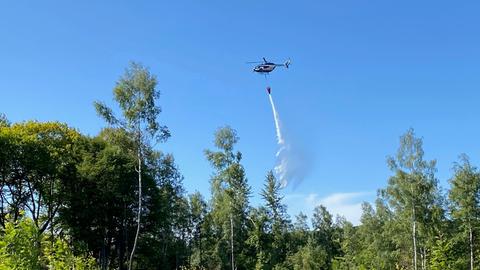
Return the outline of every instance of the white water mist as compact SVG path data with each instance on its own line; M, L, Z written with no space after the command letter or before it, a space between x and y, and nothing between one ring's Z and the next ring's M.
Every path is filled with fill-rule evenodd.
M288 161L287 157L285 153L286 148L284 139L283 139L280 121L279 116L277 111L271 94L268 94L271 105L276 129L277 142L279 149L276 154L277 163L274 169L275 172L278 176L282 187L286 187L288 183L287 175Z
M277 142L279 145L283 145L284 143L284 142L281 131L280 124L279 116L276 110L271 94L268 94L269 98L272 108L272 110L274 118L275 126L276 130Z
M269 99L271 104L275 125L278 148L276 155L276 164L274 168L275 173L279 179L282 187L286 187L289 183L293 183L293 188L297 187L303 180L310 170L311 159L302 151L296 147L292 147L290 140L286 140L282 133L282 127L279 115L277 111L271 94L269 94Z

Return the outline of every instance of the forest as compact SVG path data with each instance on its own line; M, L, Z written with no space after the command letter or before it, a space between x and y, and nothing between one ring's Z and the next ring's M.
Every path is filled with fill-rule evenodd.
M461 154L457 163L452 164L452 173L447 190L440 186L436 173L436 160L425 160L422 139L410 128L399 139L398 151L387 158L386 165L392 172L384 187L379 189L374 203L364 203L360 226L355 226L341 216L333 216L325 206L317 205L311 218L302 213L292 217L288 215L280 184L273 172L266 167L261 206L252 206L250 199L252 195L243 164L241 149L235 148L241 136L229 125L212 132L213 149L205 149L204 156L211 166L211 179L201 180L210 185L211 194L187 193L182 184L183 178L173 154L161 152L162 145L171 135L169 129L158 121L161 112L157 78L143 64L131 63L113 88L114 109L102 101L93 102L97 113L105 122L105 127L95 136L89 136L64 123L31 121L11 123L6 114L0 118L0 269L230 269L234 270L269 269L326 269L415 269L479 269L480 172L465 154Z

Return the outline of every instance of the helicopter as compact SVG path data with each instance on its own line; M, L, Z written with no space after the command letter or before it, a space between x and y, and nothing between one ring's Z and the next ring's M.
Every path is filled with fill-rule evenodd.
M263 58L263 62L259 61L255 62L246 62L249 63L254 63L259 64L254 67L253 72L255 72L266 75L273 71L277 66L283 66L287 68L288 69L291 63L290 59L289 59L282 64L278 64L271 62L267 61L264 56Z

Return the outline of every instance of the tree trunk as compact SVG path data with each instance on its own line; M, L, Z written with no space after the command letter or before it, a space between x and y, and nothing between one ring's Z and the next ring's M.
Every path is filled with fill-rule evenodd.
M470 269L473 270L474 268L474 262L473 239L473 234L471 224L469 227L469 235L470 251Z
M416 207L412 206L412 218L413 222L412 229L413 247L413 262L414 270L417 270L417 253L416 234L416 221L415 212L415 208Z
M427 255L426 248L424 247L422 248L420 248L421 256L421 264L422 270L426 270L427 260Z
M137 224L137 228L133 246L130 257L129 264L129 268L127 269L131 270L132 268L132 264L133 258L135 251L139 234L141 221L142 199L142 162L140 148L138 151L138 187L139 191L138 198L138 207Z
M231 214L230 216L231 233L230 237L231 245L231 260L232 270L235 270L234 253L234 247L233 238L234 234L233 229L234 229L233 224L233 218Z
M198 236L199 241L200 257L200 266L203 267L203 256L202 241L202 235L201 230L200 228Z
M122 219L121 228L119 235L118 246L118 254L119 270L124 270L126 265L124 263L126 248L126 204L124 201L123 206L123 215Z
M100 262L101 268L102 270L106 270L107 269L106 256L106 237L104 234L103 239L102 246L100 256Z

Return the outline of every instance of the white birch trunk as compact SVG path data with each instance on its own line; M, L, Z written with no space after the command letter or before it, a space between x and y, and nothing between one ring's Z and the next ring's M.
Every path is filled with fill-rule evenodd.
M470 251L470 269L473 270L474 268L474 262L473 239L473 233L471 225L469 227L469 235Z
M127 269L131 270L132 268L132 264L133 258L135 251L139 234L140 228L141 220L142 198L142 164L141 153L139 149L138 152L138 186L139 192L138 199L138 203L137 228L134 243L130 256L129 264L129 268Z
M234 247L233 238L234 234L233 229L234 229L233 224L233 219L231 214L230 216L231 233L230 237L231 245L231 260L232 270L235 270L234 252Z
M412 218L413 222L412 229L413 247L413 262L414 270L417 270L417 253L416 234L416 221L415 212L415 208L413 205L412 210Z

